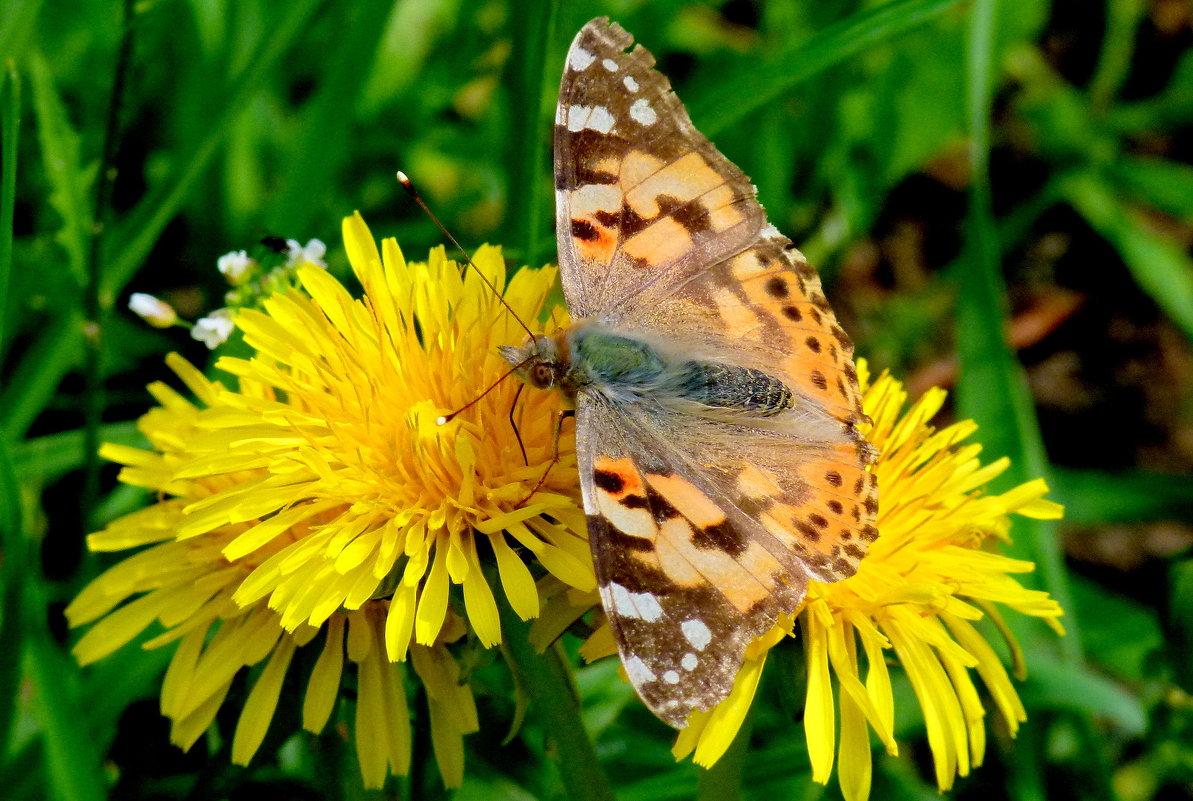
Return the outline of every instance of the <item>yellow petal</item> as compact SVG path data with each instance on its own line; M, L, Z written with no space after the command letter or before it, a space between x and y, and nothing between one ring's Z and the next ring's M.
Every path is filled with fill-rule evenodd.
M288 637L283 637L251 690L237 724L232 745L232 760L234 764L247 765L263 740L275 711L284 678L295 649L295 643Z
M826 632L814 616L805 614L800 618L803 623L804 644L807 662L807 685L805 703L804 725L813 781L826 785L832 770L836 738L833 693L829 674Z
M324 646L312 671L304 698L303 713L303 728L312 732L320 732L326 724L332 712L340 687L342 672L344 649L343 637L344 629L344 617L334 616L328 621Z

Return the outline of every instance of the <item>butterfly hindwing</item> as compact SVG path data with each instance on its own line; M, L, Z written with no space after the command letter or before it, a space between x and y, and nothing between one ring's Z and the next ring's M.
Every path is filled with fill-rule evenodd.
M578 409L578 455L592 547L603 605L628 676L651 711L673 726L683 728L691 711L710 708L728 696L749 643L772 627L780 613L793 610L805 592L806 576L790 559L791 551L725 499L716 484L652 432L660 428L632 409L628 414L591 395Z

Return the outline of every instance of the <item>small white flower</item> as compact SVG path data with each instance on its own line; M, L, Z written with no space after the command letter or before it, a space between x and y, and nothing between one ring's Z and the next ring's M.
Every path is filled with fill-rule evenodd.
M166 328L174 325L177 320L177 315L174 309L167 303L151 295L144 293L134 293L130 296L128 305L129 309L153 326L161 328Z
M256 262L248 256L246 250L241 250L227 253L219 257L217 264L218 269L232 285L240 284L245 279Z
M326 253L326 246L321 240L312 238L304 247L296 240L291 239L287 240L287 250L288 263L295 266L307 263L323 268L327 266L323 258Z
M197 320L191 331L192 338L205 343L209 349L214 349L228 339L234 329L234 312L230 309L218 309L208 315Z

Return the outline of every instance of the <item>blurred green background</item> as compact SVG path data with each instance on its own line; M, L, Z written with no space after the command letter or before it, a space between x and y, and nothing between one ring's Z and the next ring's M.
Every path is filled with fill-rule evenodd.
M4 582L0 643L0 792L6 799L386 797L360 790L350 754L340 777L319 776L310 753L344 751L334 730L316 743L279 714L270 739L248 769L232 768L203 741L186 755L171 747L155 702L167 653L126 649L86 672L74 666L60 609L108 560L84 554L83 535L146 501L91 455L98 440L137 442L131 422L150 405L144 384L167 377L161 357L172 349L203 366L209 353L180 329L152 330L125 309L131 291L156 293L192 320L223 303L216 258L272 235L327 241L331 270L344 276L339 220L354 209L416 258L443 238L392 180L402 168L466 247L499 242L513 266L554 261L549 139L561 61L573 34L592 16L611 15L653 51L700 128L754 179L772 220L820 267L838 315L874 368L892 368L917 392L935 384L956 389L947 415L978 419L985 457L1015 460L1002 486L1043 474L1068 510L1062 525L1016 525L1013 554L1039 563L1033 580L1067 607L1065 640L1023 633L1031 675L1021 689L1031 719L1014 742L994 719L985 767L957 783L957 799L1193 799L1193 166L1193 5L1187 0L954 0L509 3L459 0L42 2L7 0L0 15L0 50L6 72L0 104L0 487ZM608 662L580 672L590 728L621 799L689 798L696 790L696 768L670 760L668 731L638 708ZM536 750L533 721L510 748L499 744L508 721L495 721L469 740L467 780L457 799L566 796ZM800 725L778 709L763 710L745 769L746 798L806 798L839 793L810 784ZM937 798L915 703L900 703L900 759L877 758L873 798ZM432 767L408 785L414 797L447 798Z

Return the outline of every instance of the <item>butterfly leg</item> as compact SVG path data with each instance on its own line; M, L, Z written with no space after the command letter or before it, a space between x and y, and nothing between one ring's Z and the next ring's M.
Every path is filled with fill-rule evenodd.
M560 410L556 420L553 437L553 456L536 485L527 496L520 501L516 506L522 506L544 485L551 470L560 460L559 444L564 420L575 415L575 410Z
M523 441L521 437L519 429L515 419L515 413L518 401L522 392L526 384L519 384L509 410L508 419L513 430L521 452L525 465L529 466L528 458Z

